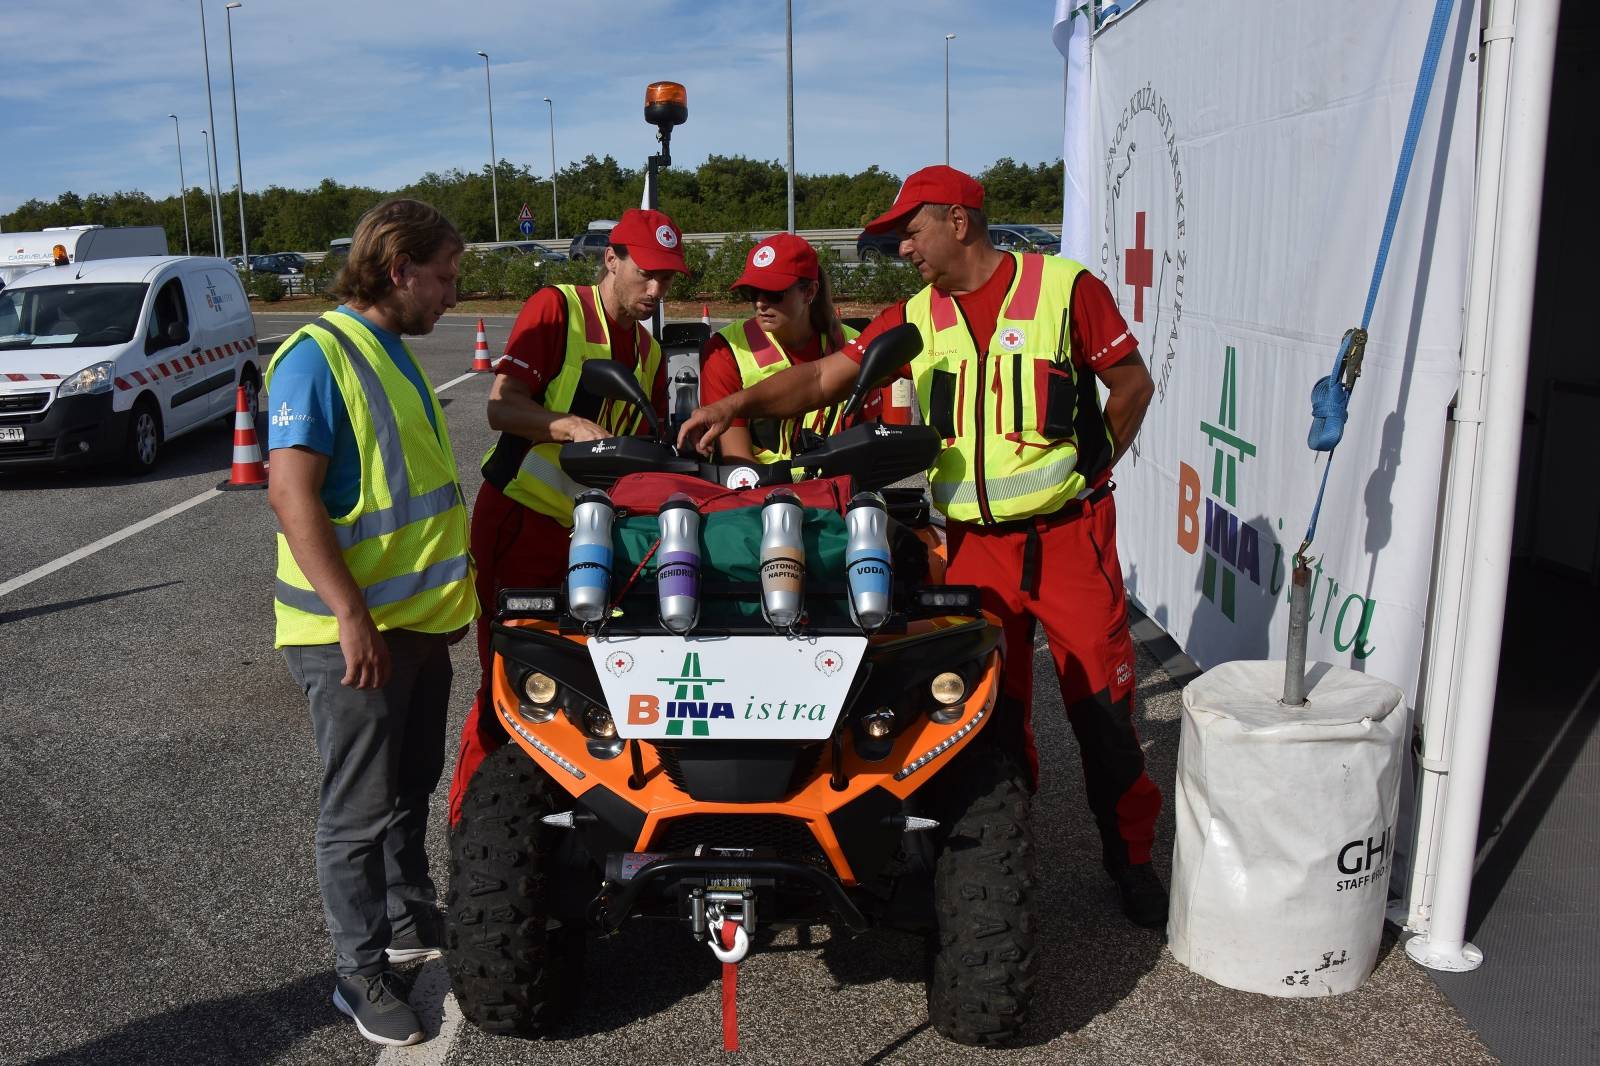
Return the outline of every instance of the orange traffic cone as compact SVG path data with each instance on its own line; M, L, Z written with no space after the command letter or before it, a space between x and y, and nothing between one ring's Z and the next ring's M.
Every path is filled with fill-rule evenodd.
M708 308L708 305L703 303L702 306L702 323L709 327L710 323Z
M255 429L255 411L248 408L245 388L241 385L237 387L232 467L229 480L217 486L222 490L263 488L267 486L268 476Z
M491 372L492 368L490 360L484 323L480 317L478 323L473 361L471 367L471 372Z

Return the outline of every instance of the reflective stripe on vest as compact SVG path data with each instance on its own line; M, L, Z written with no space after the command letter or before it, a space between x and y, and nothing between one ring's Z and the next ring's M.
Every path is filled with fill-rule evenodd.
M944 431L946 443L930 473L930 493L935 503L950 519L975 523L1002 522L1055 511L1082 492L1088 482L1078 467L1079 452L1071 426L1076 425L1077 378L1071 362L1069 312L1073 283L1084 266L1058 257L1011 253L1016 267L987 352L979 353L956 300L929 285L906 302L905 316L921 333L924 349L911 363L923 421ZM1045 421L1052 380L1057 381L1056 402L1065 411L1050 412L1056 435L1047 435Z
M560 369L547 385L541 405L555 413L570 413L578 396L582 365L589 359L613 359L607 320L599 303L596 286L558 285L566 301L567 327L564 359ZM514 477L505 485L505 495L522 505L571 526L573 521L573 497L585 489L562 472L559 460L561 445L553 442L529 446ZM643 323L636 323L634 375L647 397L654 398L654 384L662 363L661 348ZM593 415L585 415L615 435L634 434L646 419L627 405L606 400ZM491 446L482 461L487 465L499 444Z
M347 410L360 455L362 476L359 498L349 515L330 516L341 553L379 630L406 628L429 632L449 632L470 623L477 615L465 509L443 413L430 389L426 400L359 320L331 311L284 342L266 371L268 390L280 358L304 336L314 341L327 359ZM312 587L280 532L275 597L278 646L334 643L340 635L332 611ZM413 398L432 407L437 430L419 410L403 426L396 412L397 401L410 407ZM441 482L413 495L413 480Z
M755 319L751 318L728 326L717 332L728 344L735 360L743 388L748 388L792 366L792 362L776 337L763 331ZM750 420L753 458L764 464L785 461L790 458L797 431L802 426L827 436L838 431L843 403L817 410L796 418L776 422L772 420ZM836 350L860 334L858 330L841 325L841 336L824 339L823 355ZM768 449L759 438L769 438L777 447ZM770 429L758 433L758 422L767 423Z

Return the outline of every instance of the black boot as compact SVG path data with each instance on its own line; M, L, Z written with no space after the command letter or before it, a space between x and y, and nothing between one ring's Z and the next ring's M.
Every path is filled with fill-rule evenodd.
M1106 867L1118 888L1124 913L1131 922L1142 927L1156 929L1165 928L1168 915L1168 894L1150 863Z

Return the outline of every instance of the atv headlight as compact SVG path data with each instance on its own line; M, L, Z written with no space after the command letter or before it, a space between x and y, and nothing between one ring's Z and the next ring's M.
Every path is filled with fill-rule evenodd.
M936 676L931 683L930 690L933 697L940 704L950 706L961 702L965 696L965 682L960 674L952 671L945 671Z
M863 729L869 737L880 739L889 735L893 729L895 718L894 712L892 708L885 706L864 714L861 718L861 724Z
M108 361L94 364L75 373L64 379L58 388L58 396L87 395L109 393L113 386L113 363Z
M616 734L616 728L611 713L605 708L597 706L591 706L585 713L583 719L584 728L592 737L603 740L613 738Z
M530 703L541 706L548 704L557 696L557 684L554 679L541 672L535 671L526 674L522 682L523 694Z

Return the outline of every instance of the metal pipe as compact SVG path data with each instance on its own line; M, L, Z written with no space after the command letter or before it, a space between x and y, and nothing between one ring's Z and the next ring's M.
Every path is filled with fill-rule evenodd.
M180 203L184 225L185 239L185 255L192 255L192 249L186 201L186 183L184 175L181 141L181 134L178 117L175 113L169 113L169 117L173 119L177 144L178 163L180 174Z
M1299 707L1305 704L1305 669L1307 649L1311 570L1302 556L1297 555L1291 581L1290 598L1290 619L1285 671L1284 693L1282 701L1286 706Z
M488 117L490 144L490 168L494 222L494 238L497 243L501 240L498 210L497 181L497 154L495 148L492 103L492 88L489 55L480 49L476 54L484 59L488 108Z
M240 144L234 59L231 31L231 11L242 7L242 3L235 0L225 5L225 15L227 30L228 51L236 156L236 170L238 178L237 192L239 213L242 269L247 274L250 270L245 214L242 169L242 154Z
M550 148L551 152L552 217L554 239L559 240L559 219L556 180L557 169L554 127L553 102L550 97L545 96L543 100L549 107Z
M950 161L950 132L949 109L949 42L956 38L957 34L947 34L943 36L945 41L944 58L944 114L945 154L944 162L947 167Z
M210 220L212 233L213 253L216 257L221 257L220 232L215 222L219 213L218 195L214 177L210 164L210 158L211 142L208 130L202 128L201 133L203 140L203 154L205 158L207 174L207 183L211 212Z
M202 29L202 45L207 97L209 128L215 128L214 108L213 104L206 25L204 10L204 0L198 0ZM222 216L220 206L220 196L214 194L212 207L213 213L213 230L215 253L219 258L225 256L225 243L222 232ZM217 159L215 138L208 140L208 174L220 177L220 170ZM220 181L216 181L215 185L220 186Z
M794 110L793 47L792 0L785 0L786 18L786 63L787 109L787 229L792 235L796 230L795 191Z
M1468 310L1468 325L1485 331L1466 339L1469 351L1481 344L1482 373L1472 382L1470 365L1463 368L1463 394L1458 399L1458 449L1470 449L1452 457L1452 477L1476 474L1465 505L1465 524L1449 531L1464 542L1448 549L1461 560L1467 588L1457 621L1459 641L1451 653L1460 667L1450 675L1454 709L1425 723L1425 750L1443 751L1444 758L1423 766L1435 775L1448 774L1437 822L1437 872L1426 932L1407 941L1407 955L1424 967L1459 972L1477 968L1483 953L1464 938L1474 868L1501 644L1526 388L1545 156L1559 0L1494 0L1482 38L1486 65L1492 51L1504 66L1504 108L1488 101L1484 112L1503 124L1492 133L1484 122L1476 209L1493 213L1492 247L1475 246L1471 292L1488 303ZM1485 185L1499 195L1487 201ZM1478 399L1483 407L1461 409Z

